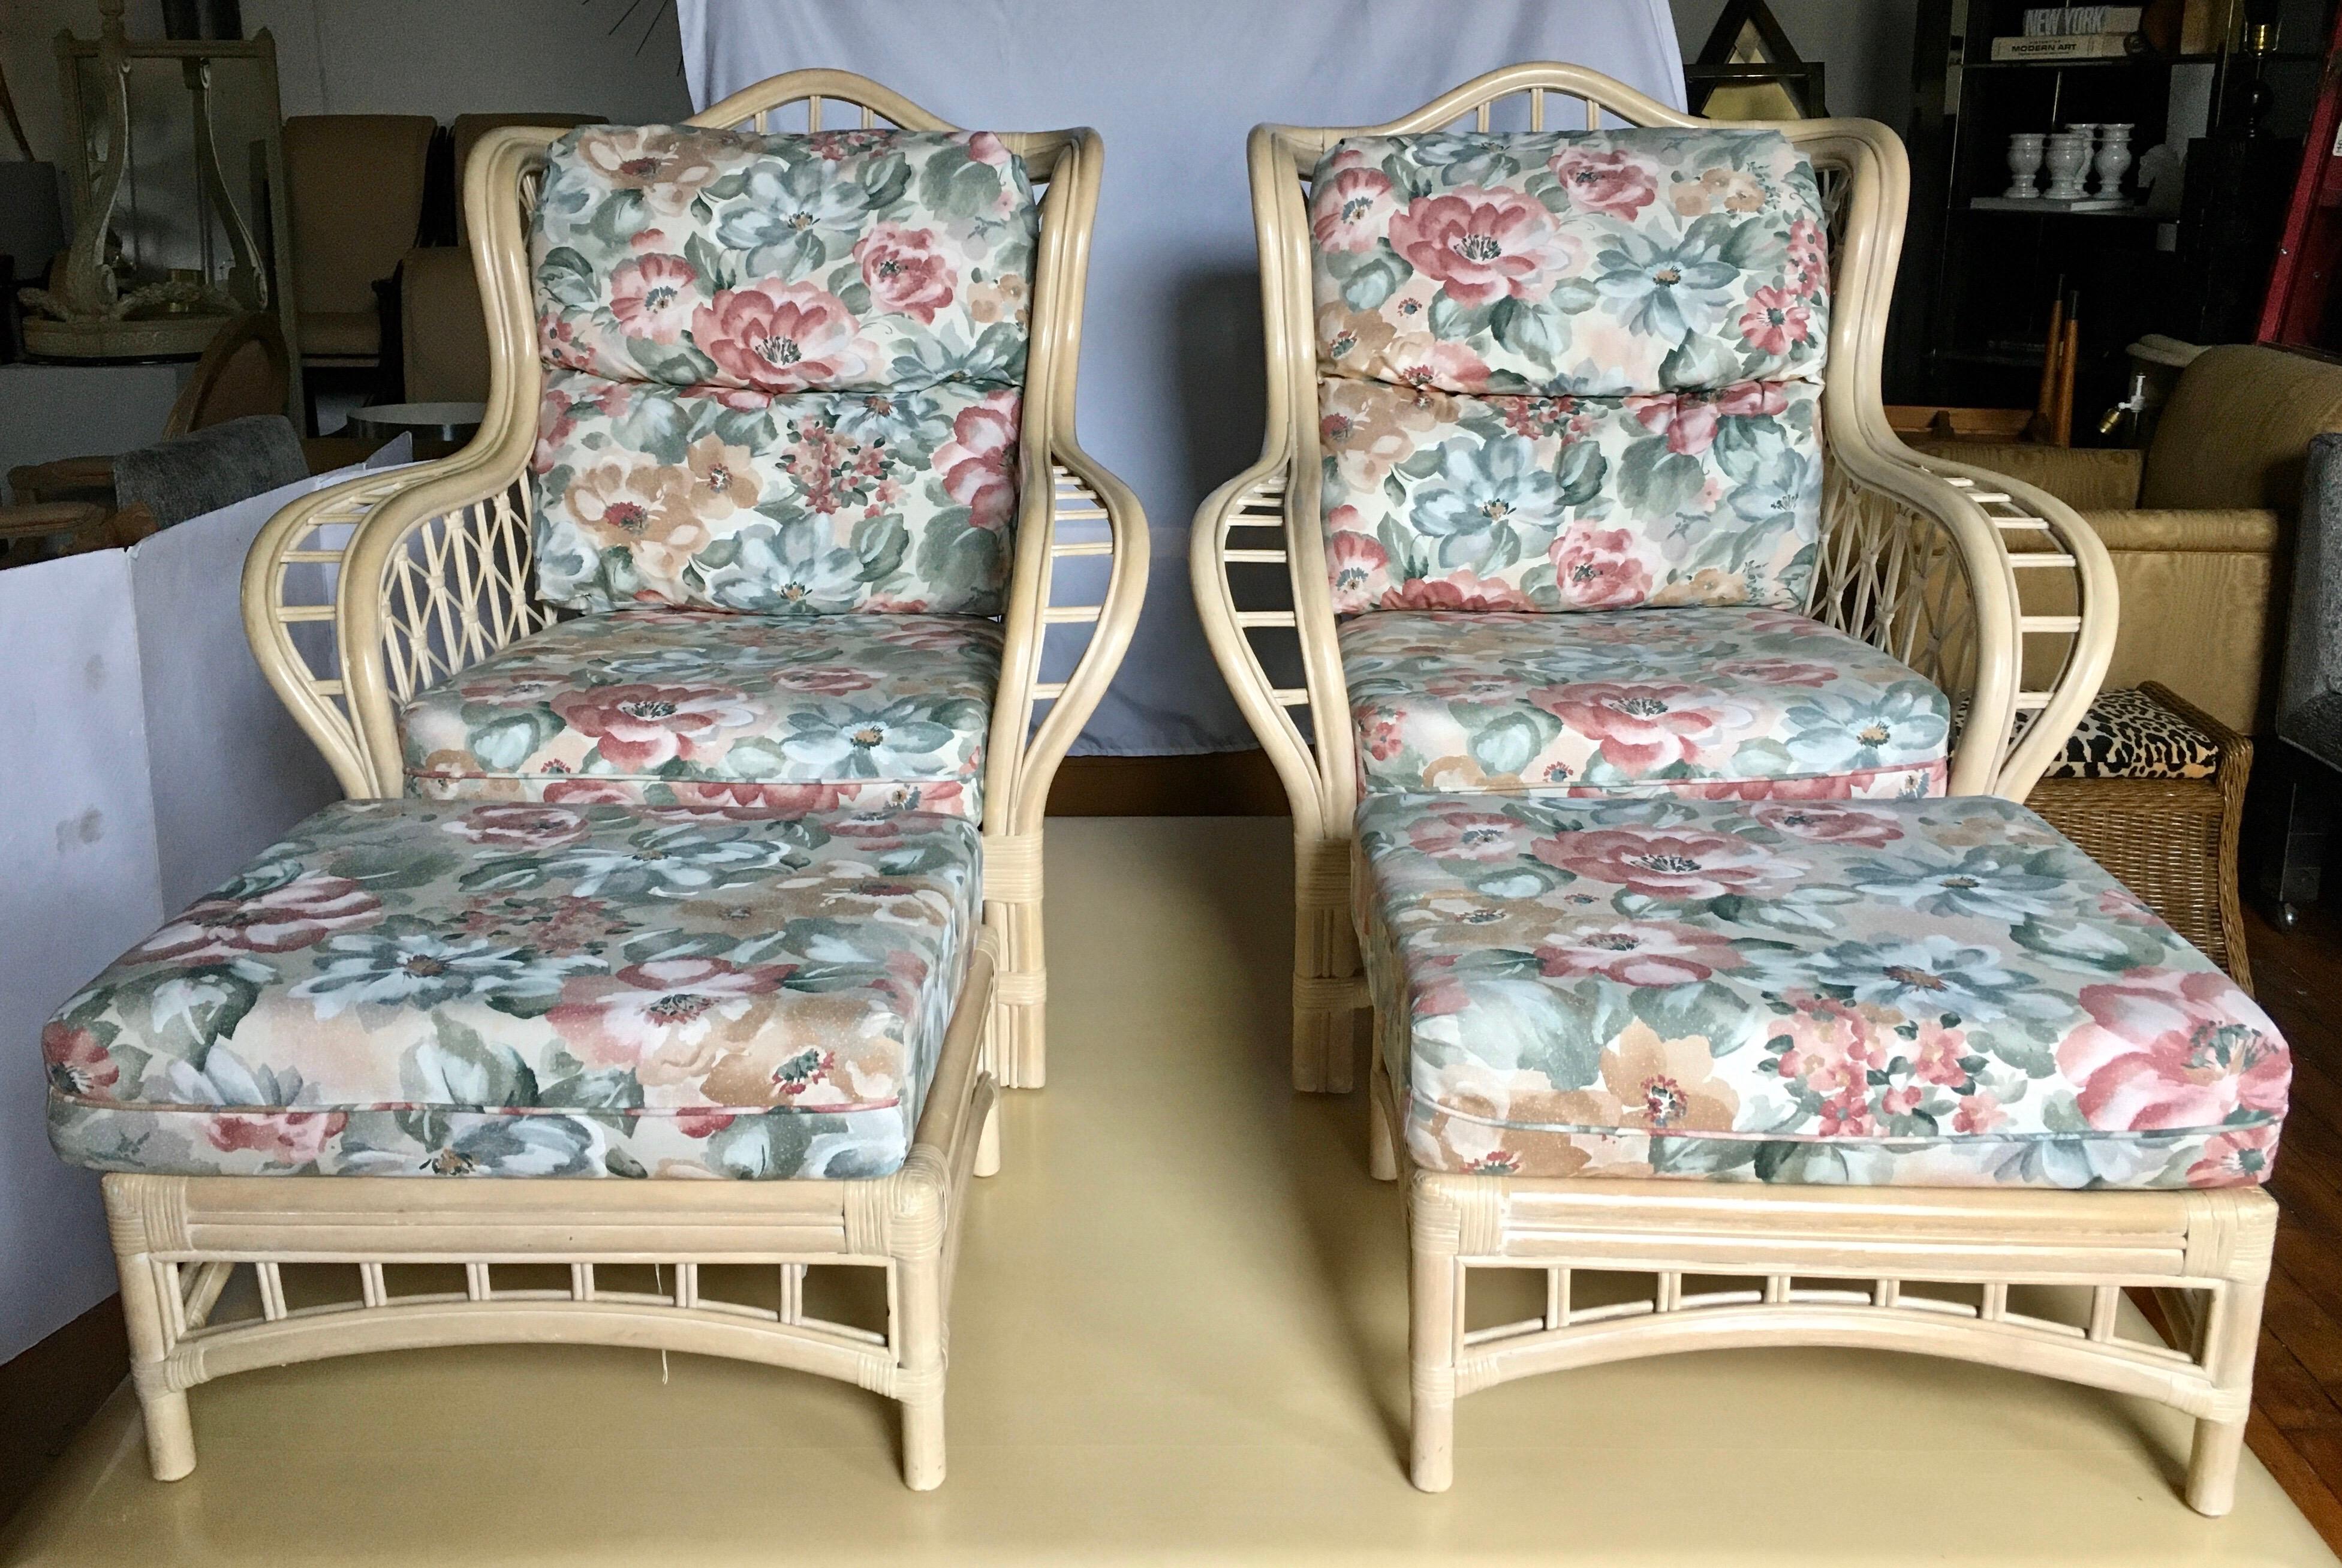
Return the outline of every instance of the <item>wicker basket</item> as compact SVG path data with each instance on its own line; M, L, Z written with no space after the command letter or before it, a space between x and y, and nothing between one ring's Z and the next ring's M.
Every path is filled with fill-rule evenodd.
M2219 764L2212 779L2044 777L2027 803L2149 904L2162 919L2225 969L2247 993L2252 989L2239 896L2238 852L2242 810L2252 758L2252 742L2156 684L2146 684L2140 690L2207 735L2219 747Z

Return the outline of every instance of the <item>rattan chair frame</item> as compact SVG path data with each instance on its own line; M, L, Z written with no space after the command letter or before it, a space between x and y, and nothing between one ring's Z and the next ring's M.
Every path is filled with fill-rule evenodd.
M527 249L528 215L556 128L512 127L484 135L465 171L465 205L491 345L491 387L481 431L463 450L443 460L347 482L286 506L260 534L247 560L243 588L246 629L261 666L353 798L396 796L403 786L396 712L415 694L550 623L553 614L533 594L529 470L541 383ZM1130 489L1083 450L1076 433L1075 402L1088 258L1104 153L1096 131L1077 129L1000 134L1045 187L1020 440L1021 487L1003 665L986 744L983 826L986 920L999 934L1003 957L987 1065L1006 1086L1039 1087L1046 1075L1041 826L1051 781L1126 654L1143 601L1149 560L1145 514ZM692 117L691 125L776 130L823 128L825 105L841 105L855 123L924 131L957 128L876 82L846 72L808 69L766 79ZM1058 603L1059 563L1104 557L1106 579L1091 602ZM1087 636L1064 680L1041 679L1050 628ZM320 567L338 574L323 594Z
M1801 1344L1897 1349L2031 1372L2161 1400L2197 1417L2186 1497L2207 1514L2231 1505L2276 1211L2259 1190L2141 1193L1800 1187L1656 1180L1541 1179L1416 1170L1409 1174L1411 1475L1427 1492L1452 1484L1457 1396L1533 1373L1694 1349ZM2117 597L2107 553L2076 514L2040 491L1906 450L1887 427L1880 395L1882 340L1907 196L1907 165L1897 138L1869 121L1817 120L1776 125L1814 160L1830 206L1836 289L1823 411L1827 467L1821 555L1807 613L1905 659L1970 706L1951 758L1950 791L2023 798L2094 698L2111 654ZM1352 916L1351 824L1360 792L1320 530L1306 180L1322 153L1345 135L1490 125L1494 104L1526 95L1531 129L1544 129L1549 96L1577 100L1588 124L1707 125L1576 66L1535 64L1498 70L1378 127L1259 126L1250 144L1267 345L1269 426L1261 461L1206 500L1191 542L1196 597L1222 671L1286 784L1295 812L1296 916L1295 1086L1339 1092L1351 1084L1355 1013L1366 1004ZM1474 1270L1533 1269L1545 1274L1545 1312L1526 1323L1468 1328L1466 1303ZM1395 1180L1407 1161L1381 1038L1369 1069L1370 1168ZM2054 548L2023 553L2023 570L2065 572L2080 610L2062 618L2023 614L2009 536L2045 534ZM2146 1345L2117 1332L2125 1288L2158 1291L2183 1345ZM1230 568L1284 568L1291 611L1240 610ZM1648 1298L1589 1306L1572 1300L1576 1276L1619 1273L1646 1277ZM1252 638L1276 630L1296 637L1304 684L1275 687ZM2087 1316L2067 1323L2027 1311L2030 1286L2085 1287ZM2055 638L2052 684L2024 689L2026 638Z
M969 1176L997 1171L994 1081L979 1062L994 1002L998 937L980 933L907 1159L894 1174L864 1180L465 1180L424 1176L195 1177L115 1174L102 1179L151 1467L158 1481L185 1477L196 1463L187 1390L236 1372L380 1351L491 1343L591 1344L686 1352L789 1368L855 1383L900 1403L905 1483L916 1491L938 1486L946 1473L943 1419L950 1296ZM832 1265L884 1270L887 1313L884 1332L820 1319L805 1310L805 1271ZM777 1307L716 1299L702 1291L701 1269L740 1264L778 1270ZM285 1264L349 1266L356 1273L356 1295L315 1305L288 1304L283 1273ZM461 1265L462 1293L392 1294L384 1271L412 1264ZM236 1268L254 1271L260 1316L215 1323L211 1314ZM497 1288L497 1267L565 1265L567 1289ZM653 1265L658 1293L611 1290L596 1268Z
M1835 289L1822 409L1827 467L1821 544L1808 614L1900 657L1969 705L1950 760L1950 792L2023 797L2093 699L2112 654L2118 596L2106 549L2075 513L2042 491L1960 464L1912 454L1888 428L1880 391L1884 336L1908 196L1908 164L1898 138L1874 121L1831 119L1771 123L1814 161L1829 209ZM1545 129L1549 98L1582 105L1586 125L1759 125L1688 116L1604 75L1566 64L1521 64L1487 74L1384 125L1340 127L1261 125L1250 135L1251 180L1261 266L1267 375L1266 434L1260 460L1206 499L1191 536L1191 573L1199 615L1224 677L1286 787L1295 823L1294 1084L1304 1091L1346 1092L1353 1083L1356 1014L1366 1005L1348 898L1348 839L1361 790L1318 517L1320 473L1306 184L1318 157L1344 136L1490 125L1494 105L1523 95L1532 128ZM2077 614L2028 616L2018 606L2017 568L2070 577ZM1283 568L1290 609L1242 609L1231 570ZM1296 635L1304 684L1276 686L1254 638ZM2057 674L2039 690L2022 686L2027 650ZM2004 537L2047 535L2056 547L2012 554ZM2020 739L2012 738L2018 712L2036 716Z

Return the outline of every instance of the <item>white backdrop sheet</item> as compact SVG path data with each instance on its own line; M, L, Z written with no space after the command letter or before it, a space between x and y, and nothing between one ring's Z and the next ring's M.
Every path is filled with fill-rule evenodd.
M1097 128L1107 154L1090 281L1079 400L1082 444L1136 490L1154 531L1152 583L1135 647L1078 749L1121 755L1236 750L1255 744L1216 670L1194 613L1186 564L1187 526L1201 498L1258 456L1263 404L1260 319L1244 143L1255 123L1357 124L1387 120L1485 71L1522 60L1561 60L1593 67L1677 106L1683 103L1680 51L1665 0L679 0L683 48L692 102L701 107L768 75L814 66L850 69L884 83L952 122L982 129Z

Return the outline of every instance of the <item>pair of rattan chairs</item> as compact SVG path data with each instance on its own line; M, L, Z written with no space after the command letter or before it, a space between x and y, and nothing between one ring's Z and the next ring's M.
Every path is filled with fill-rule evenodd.
M1043 1081L1040 825L1051 777L1127 646L1145 582L1146 528L1136 502L1074 439L1074 375L1100 147L1093 132L962 133L864 78L812 71L767 81L692 122L767 132L801 103L804 135L749 150L686 129L498 130L481 141L465 190L495 360L483 430L457 456L333 488L279 514L249 558L246 621L262 664L350 795L71 1000L45 1037L58 1147L104 1171L156 1474L193 1465L186 1388L238 1368L392 1346L525 1340L666 1345L844 1376L902 1402L910 1484L941 1480L945 1320L966 1178L997 1167L993 1088ZM1368 841L1445 810L1436 840L1468 859L1525 826L1470 814L1547 793L1652 797L1550 762L1552 733L1424 764L1425 809L1371 764L1410 751L1359 717L1429 678L1472 705L1476 635L1503 619L1591 627L1634 661L1636 615L1516 614L1630 604L1749 604L1909 684L1911 757L1881 751L1907 725L1821 694L1870 794L2021 796L2088 703L2106 664L2115 607L2104 551L2055 501L1899 446L1881 410L1879 352L1907 189L1900 145L1866 122L1711 126L1573 66L1516 65L1379 127L1261 127L1250 145L1270 361L1265 456L1206 504L1194 536L1196 594L1222 669L1291 792L1296 837L1296 1086L1351 1087L1363 927L1478 936L1521 878L1550 889L1557 849L1410 911ZM1427 1144L1404 1060L1446 1012L1394 940L1375 982L1384 1038L1371 1097L1376 1175L1413 1160L1415 1480L1447 1484L1457 1393L1529 1372L1700 1345L1829 1342L1962 1355L2152 1395L2201 1418L2190 1502L2225 1508L2247 1393L2268 1207L2253 1190L2072 1192L1957 1175L1946 1186L1666 1179L1666 1138L1600 1180L1529 1171L1486 1138L1466 1168L1456 1106ZM1602 509L1628 474L1679 514L1735 510L1746 559L1519 548L1516 524ZM1345 673L1344 631L1416 587L1459 616L1376 696ZM1555 393L1517 364L1569 365L1545 303L1558 295L1611 337L1586 352L1658 377ZM1706 161L1662 183L1634 147L1546 131L1556 99L1618 123L1670 129ZM1466 1332L1464 1282L1483 1268L1544 1273L1546 1310L1530 1323ZM1730 311L1755 359L1646 355L1632 325ZM1611 255L1544 218L1575 203L1626 221L1660 203L1713 254L1658 249L1623 220ZM1856 786L1779 764L1771 778L1706 778L1713 814ZM2191 1342L2150 1349L2114 1332L2124 1286L2166 1288ZM883 1322L825 1318L807 1271L883 1270ZM1641 1084L1648 1135L1701 1089L1669 1041ZM1782 287L1734 297L1752 245L1796 198ZM281 1269L289 1261L353 1264L355 1298L302 1301ZM1098 604L1057 604L1057 562L1108 558ZM257 1276L257 1318L210 1321L231 1273ZM1822 688L1833 669L1756 651L1760 676ZM1518 101L1536 169L1482 137ZM1827 836L1848 825L1821 801L1764 832ZM2074 1324L2031 1312L2027 1291L2082 1286ZM471 1176L730 1176L752 1181L388 1181ZM2068 614L2027 614L2025 574L2060 580ZM1476 447L1435 434L1467 397L1488 429ZM396 1289L404 1265L461 1269L455 1290ZM1648 1299L1596 1302L1593 1274L1650 1279ZM1087 642L1041 679L1052 626ZM2032 831L1976 819L1957 826L1975 844ZM1673 927L1711 971L1744 962Z

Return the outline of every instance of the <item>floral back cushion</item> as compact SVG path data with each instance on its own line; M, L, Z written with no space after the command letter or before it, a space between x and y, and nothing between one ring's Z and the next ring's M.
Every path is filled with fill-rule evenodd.
M996 614L1006 585L1038 206L1024 164L991 134L869 131L769 136L694 127L590 125L554 144L530 240L546 386L535 466L539 591L551 603L594 612L638 602L739 608L746 599L809 613L867 610Z
M1315 171L1311 212L1320 358L1344 374L1456 393L1600 395L1717 390L1737 383L1819 376L1827 331L1828 285L1822 205L1812 166L1778 132L1632 127L1615 131L1515 135L1439 134L1350 138L1336 145Z
M1331 150L1314 173L1311 213L1326 525L1337 614L1462 600L1551 611L1690 604L1801 606L1818 528L1821 461L1817 398L1828 334L1829 279L1822 205L1811 165L1777 132L1643 127L1592 133L1446 134L1348 138Z
M1022 315L1038 234L1038 209L1024 164L990 133L839 132L811 135L760 135L680 125L586 125L554 143L530 238L545 360L611 379L784 394L807 391L888 391L954 382L1022 383L1026 337Z
M1546 612L1698 605L1803 606L1810 583L1820 515L1819 387L1807 381L1746 383L1718 391L1600 398L1457 395L1331 376L1321 384L1322 495L1335 610L1475 608Z

